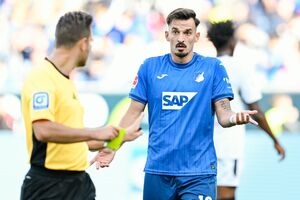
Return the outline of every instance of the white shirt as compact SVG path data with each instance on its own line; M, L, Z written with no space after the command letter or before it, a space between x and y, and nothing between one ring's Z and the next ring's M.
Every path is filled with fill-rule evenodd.
M261 99L262 96L254 75L252 72L252 67L248 66L246 62L239 62L238 59L230 56L222 56L218 57L224 65L229 77L234 95L234 99L230 102L232 110L238 112L246 109L242 100L247 104L253 103ZM219 158L229 158L233 159L242 158L244 154L245 138L245 125L238 125L233 127L227 128L222 128L218 122L215 118L214 139L217 156Z

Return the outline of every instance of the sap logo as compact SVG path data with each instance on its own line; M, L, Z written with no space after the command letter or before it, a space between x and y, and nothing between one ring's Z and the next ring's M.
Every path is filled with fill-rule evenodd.
M198 92L163 92L162 95L162 109L165 110L179 110L187 104L197 93Z

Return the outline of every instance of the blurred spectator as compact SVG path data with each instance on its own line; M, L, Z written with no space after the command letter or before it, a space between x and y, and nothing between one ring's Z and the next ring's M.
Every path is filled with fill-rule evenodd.
M20 102L19 98L14 95L6 94L8 95L0 95L0 130L10 130L15 131L19 128L18 125L20 124L21 114L21 109Z
M92 58L90 71L78 71L75 77L82 89L100 92L104 90L110 92L116 79L115 74L121 70L123 87L117 88L118 92L127 93L132 79L132 74L139 62L150 55L154 56L165 49L164 36L163 31L165 24L164 20L165 14L177 7L191 7L196 11L201 21L199 28L202 35L196 48L204 55L213 55L214 51L205 36L206 24L208 20L232 19L239 24L238 36L241 42L236 54L254 63L256 72L263 91L276 92L300 92L300 87L297 75L299 71L300 59L299 40L300 42L300 0L200 0L196 5L194 0L166 0L162 1L156 0L56 0L51 1L41 0L18 1L12 0L0 1L0 60L1 70L5 71L1 76L0 90L19 92L23 78L29 69L37 63L37 59L44 57L53 48L54 42L53 34L58 16L62 13L71 10L85 10L92 14L95 20L92 28L94 33L94 43L92 53L102 60ZM105 77L104 85L93 87L88 86L92 82L102 81ZM282 81L288 86L283 86Z
M252 22L261 29L267 33L272 36L276 35L277 33L276 29L279 24L283 22L282 18L278 15L277 11L279 4L278 5L278 0L259 0L258 2L251 7L250 17L250 21Z

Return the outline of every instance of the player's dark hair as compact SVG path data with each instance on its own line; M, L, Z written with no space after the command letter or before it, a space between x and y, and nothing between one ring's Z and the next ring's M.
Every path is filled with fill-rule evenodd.
M200 23L200 21L197 17L196 19L196 14L193 10L185 8L178 8L173 11L168 15L166 20L168 25L170 25L173 20L187 20L191 18L194 20L196 28Z
M213 23L210 24L209 27L207 35L209 40L211 41L217 50L221 49L227 46L232 39L234 39L234 34L235 30L233 22L230 20L226 20L228 21L225 21Z
M92 21L92 16L86 13L79 11L75 11L73 12L69 12L65 14L61 17L60 18L56 26L55 36L56 38L56 47L64 46L65 47L71 47L82 38L90 36L90 29Z

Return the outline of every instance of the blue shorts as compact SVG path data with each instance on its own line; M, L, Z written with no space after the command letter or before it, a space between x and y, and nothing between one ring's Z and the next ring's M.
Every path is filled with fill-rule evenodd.
M188 176L172 176L149 174L146 173L145 175L143 196L143 200L216 200L216 175L210 175Z

